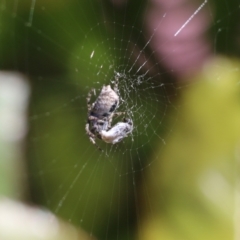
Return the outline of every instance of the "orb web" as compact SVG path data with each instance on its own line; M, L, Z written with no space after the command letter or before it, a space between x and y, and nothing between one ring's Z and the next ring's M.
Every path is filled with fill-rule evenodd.
M13 70L21 71L29 77L32 90L32 95L29 110L29 135L27 145L31 184L31 196L33 201L48 208L56 214L73 223L80 226L92 235L99 236L103 239L123 239L123 235L130 240L133 234L132 225L139 225L141 210L139 199L143 198L147 203L148 189L144 187L144 197L138 192L139 182L144 185L146 172L150 171L154 162L159 161L159 152L167 146L169 137L178 123L178 117L181 111L178 99L182 92L194 83L178 83L176 75L181 71L174 67L166 67L169 56L173 56L180 49L172 43L183 34L202 11L206 11L208 18L212 20L213 55L216 54L219 42L225 41L225 48L219 51L232 53L228 39L231 34L230 27L239 13L239 4L222 1L226 6L224 14L214 17L214 11L208 1L197 2L186 18L166 39L162 39L157 48L153 46L160 29L166 29L166 19L173 19L176 15L170 15L170 10L159 9L157 22L148 30L145 10L151 7L152 1L142 1L138 2L124 1L99 2L91 0L88 4L80 1L55 1L51 3L34 0L23 3L15 1L2 1L0 8L1 18L5 21L0 21L1 41L9 41L11 45L8 54L3 54L7 68L9 64ZM103 149L102 153L90 142L85 131L85 126L87 119L87 94L93 87L96 91L96 96L92 96L93 103L104 85L113 85L118 77L120 102L118 111L125 112L125 116L132 119L134 126L133 132L121 142L113 145L97 139L97 144ZM192 50L188 52L189 55L203 51L194 45ZM113 118L113 125L121 121L124 116ZM163 53L166 48L170 54L159 56L159 49ZM192 70L191 67L182 66L180 70Z

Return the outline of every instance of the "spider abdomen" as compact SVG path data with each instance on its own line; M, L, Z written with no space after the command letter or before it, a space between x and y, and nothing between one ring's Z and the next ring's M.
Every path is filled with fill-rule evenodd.
M96 101L93 106L91 113L92 115L97 117L100 118L108 117L110 115L117 109L119 102L119 97L115 91L113 90L112 89L110 85L106 85L108 86L103 86L103 87Z

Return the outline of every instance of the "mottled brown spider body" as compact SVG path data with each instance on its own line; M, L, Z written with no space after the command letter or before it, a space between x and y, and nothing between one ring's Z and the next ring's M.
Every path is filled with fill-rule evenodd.
M117 79L114 86L113 90L110 85L103 86L100 93L95 102L91 104L90 102L92 94L97 95L95 93L95 89L92 89L89 93L87 99L88 114L88 118L87 123L85 128L90 140L93 144L96 144L95 139L96 137L103 140L107 143L111 143L114 144L120 141L125 137L132 131L133 127L132 120L126 119L122 122L117 123L116 125L111 128L111 123L114 116L118 116L124 113L122 112L116 112L116 108L117 109L119 105L118 84Z

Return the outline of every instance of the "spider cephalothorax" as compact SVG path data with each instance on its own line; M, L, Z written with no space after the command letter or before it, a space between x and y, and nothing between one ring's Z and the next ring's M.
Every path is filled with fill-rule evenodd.
M94 144L96 144L95 139L96 137L108 143L114 144L120 141L124 138L130 133L132 132L133 128L133 124L131 119L126 119L124 118L123 122L118 123L111 128L111 123L114 116L118 116L124 114L123 112L115 112L119 105L118 84L117 79L115 83L113 90L110 85L103 86L99 95L94 103L89 103L93 92L95 96L95 89L92 89L89 93L87 99L88 114L88 118L86 126L86 131L89 137L90 141Z

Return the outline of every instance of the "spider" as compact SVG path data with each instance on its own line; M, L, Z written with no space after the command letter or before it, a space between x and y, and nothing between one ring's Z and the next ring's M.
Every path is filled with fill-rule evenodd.
M96 95L95 89L92 89L88 94L87 99L88 116L87 123L85 128L91 142L98 147L99 151L101 148L97 146L96 141L95 142L96 137L102 140L107 143L111 143L114 144L120 142L123 138L127 137L128 134L132 132L133 128L133 123L131 119L124 118L123 122L119 122L111 128L111 125L113 117L122 115L125 112L115 112L119 105L119 100L118 79L116 79L112 90L111 85L103 86L100 93L95 102L91 104L90 102L92 94Z

